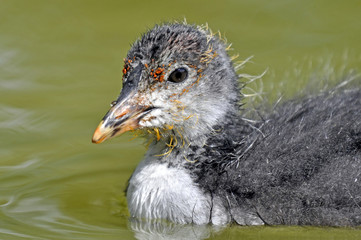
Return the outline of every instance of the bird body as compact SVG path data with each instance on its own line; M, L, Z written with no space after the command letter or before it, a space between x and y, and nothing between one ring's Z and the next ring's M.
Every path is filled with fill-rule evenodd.
M127 190L128 207L132 217L147 219L163 219L182 224L186 223L223 225L232 222L242 225L285 224L346 226L361 225L361 90L335 90L283 103L268 111L262 112L262 117L250 122L243 117L245 113L240 108L242 97L236 72L228 54L226 45L208 29L182 24L166 24L152 29L135 42L125 60L122 92L94 133L93 142L98 143L127 131L138 129L152 141L144 158L131 176Z

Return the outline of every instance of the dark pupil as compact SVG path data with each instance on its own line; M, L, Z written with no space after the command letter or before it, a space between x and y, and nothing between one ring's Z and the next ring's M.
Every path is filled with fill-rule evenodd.
M177 73L176 71L176 76L174 76L178 79L180 79L182 76L182 72L178 71Z
M180 82L184 81L187 77L187 70L183 68L178 68L180 69L177 69L173 72L171 74L169 78L169 81L177 83Z

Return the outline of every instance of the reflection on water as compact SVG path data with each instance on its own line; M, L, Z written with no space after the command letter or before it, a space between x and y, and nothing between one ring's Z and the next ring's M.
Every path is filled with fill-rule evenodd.
M352 69L360 73L361 50L359 25L361 6L357 0L341 3L337 1L263 1L220 1L213 3L202 1L184 1L175 8L174 4L164 0L155 3L142 2L98 1L20 0L16 1L1 1L0 42L0 239L103 239L311 239L329 238L336 239L359 239L360 230L311 228L273 227L250 227L228 226L221 228L129 220L123 190L129 177L145 151L141 140L129 141L130 135L123 136L98 146L90 144L92 132L107 109L110 102L119 94L123 59L132 41L147 28L161 21L187 18L188 22L203 24L207 22L215 30L220 29L232 44L235 53L240 55L240 60L255 56L243 70L250 74L258 75L268 68L268 72L263 79L265 90L274 89L280 92L279 86L288 87L286 93L292 94L304 85L310 75L319 82L322 78L337 79Z
M145 221L134 219L130 219L130 226L134 233L136 239L141 240L175 240L200 240L208 238L214 233L219 232L222 228L220 227L213 227L209 225L199 225L201 226L193 225L182 225L170 223L162 221Z

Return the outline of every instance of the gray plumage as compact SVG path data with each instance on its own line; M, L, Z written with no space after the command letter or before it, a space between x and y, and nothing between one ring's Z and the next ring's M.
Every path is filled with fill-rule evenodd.
M239 144L242 140L233 141L233 137L226 137L237 135L237 126L227 134L210 138L210 147L206 147L208 152L215 153L198 156L204 160L189 167L196 172L196 182L206 190L222 197L224 202L228 202L230 209L235 205L247 211L255 213L267 224L310 225L323 225L336 226L361 225L361 121L360 117L361 97L361 90L340 90L335 93L329 92L312 97L290 101L279 106L256 126L262 133L254 132L252 138L252 147L245 152L250 143ZM222 138L228 139L227 144L220 144Z
M128 130L139 129L153 140L145 157L131 177L127 191L128 206L132 216L138 218L156 219L161 218L179 223L214 224L218 225L233 222L243 225L271 224L353 226L361 224L361 91L359 87L353 90L340 89L285 102L267 111L262 111L254 123L243 119L244 111L240 110L242 98L237 74L227 53L225 44L207 29L183 24L166 24L154 28L137 40L129 52L125 61L123 84L123 91L99 126L92 140L97 143ZM179 82L171 81L172 74L187 71L187 77Z

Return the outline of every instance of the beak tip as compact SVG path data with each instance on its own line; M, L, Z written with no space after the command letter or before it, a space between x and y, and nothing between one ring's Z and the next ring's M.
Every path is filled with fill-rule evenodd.
M101 143L107 138L106 135L100 135L99 133L95 132L92 138L92 143L97 144Z
M98 144L104 141L106 137L104 134L104 133L101 129L101 127L104 121L103 122L102 120L96 129L92 137L92 143L97 144Z
M103 142L106 138L107 137L95 138L93 136L92 141L92 143L97 144L99 144Z

